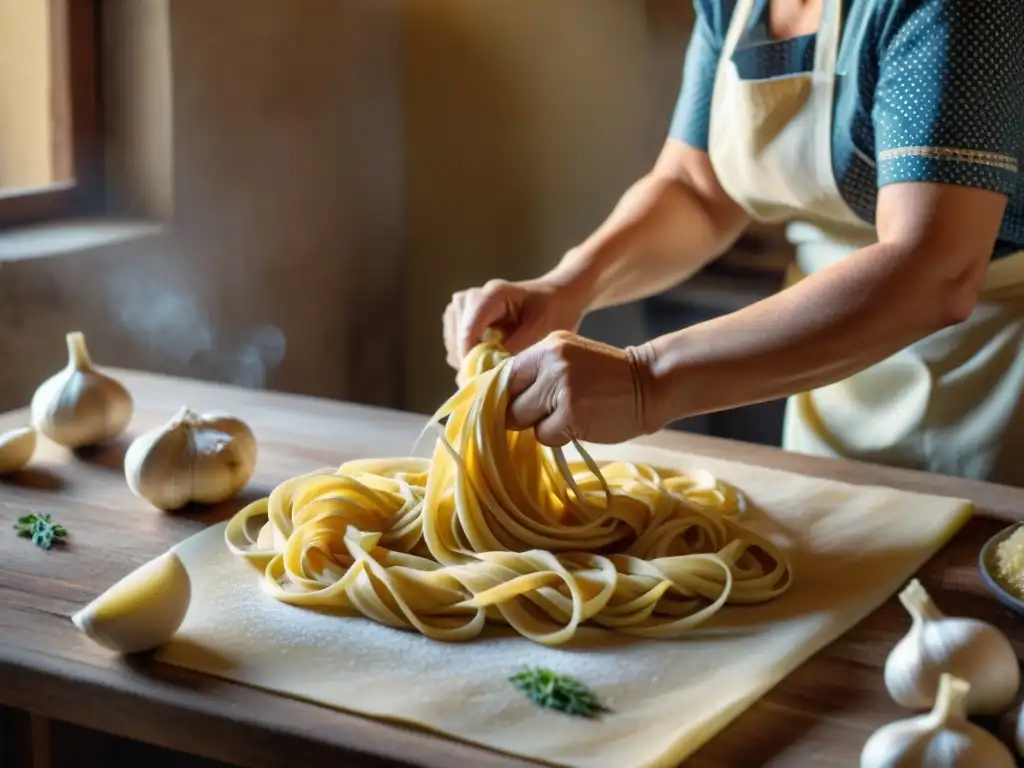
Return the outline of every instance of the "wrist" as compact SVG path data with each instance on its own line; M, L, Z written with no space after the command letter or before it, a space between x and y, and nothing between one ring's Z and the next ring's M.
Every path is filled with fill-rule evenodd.
M657 350L654 344L650 341L637 346L629 346L625 350L630 363L633 379L636 407L636 417L638 428L642 434L653 434L661 430L673 419L667 407L663 383L659 377L659 366Z
M544 275L542 279L557 290L571 304L580 311L581 316L592 310L597 297L600 272L594 256L577 247L568 251L557 266Z
M665 428L669 423L690 415L688 398L685 392L682 369L688 367L674 349L678 342L674 333L655 338L637 347L626 349L634 369L634 380L638 397L640 425L646 434L651 434Z

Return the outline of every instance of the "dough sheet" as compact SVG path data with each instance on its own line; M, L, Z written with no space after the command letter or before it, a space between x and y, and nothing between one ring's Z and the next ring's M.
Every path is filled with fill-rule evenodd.
M765 605L728 607L683 641L636 640L597 633L551 649L498 628L471 642L446 644L359 618L318 613L277 601L261 590L261 573L226 549L223 523L206 529L175 547L192 580L192 603L177 636L156 654L162 661L322 705L374 717L409 722L458 739L552 764L582 768L665 768L678 765L806 659L844 633L888 599L970 519L969 501L840 483L629 443L618 446L586 446L595 459L632 461L681 470L706 469L744 492L751 504L745 522L780 545L791 559L795 582L788 592ZM506 680L525 665L544 666L582 680L612 712L592 721L535 707Z

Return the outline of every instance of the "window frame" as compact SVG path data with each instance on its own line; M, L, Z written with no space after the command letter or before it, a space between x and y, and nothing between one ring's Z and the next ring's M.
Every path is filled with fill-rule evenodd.
M55 175L71 180L37 188L0 190L0 230L99 212L104 206L104 160L101 117L100 48L100 0L50 0L51 121L59 128L54 133L53 159Z

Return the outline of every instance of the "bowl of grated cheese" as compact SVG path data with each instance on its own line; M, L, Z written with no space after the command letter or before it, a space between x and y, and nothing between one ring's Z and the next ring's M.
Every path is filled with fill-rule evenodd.
M1019 614L1024 615L1024 524L1016 524L1002 530L989 539L982 548L979 557L979 569L986 585L1000 603Z

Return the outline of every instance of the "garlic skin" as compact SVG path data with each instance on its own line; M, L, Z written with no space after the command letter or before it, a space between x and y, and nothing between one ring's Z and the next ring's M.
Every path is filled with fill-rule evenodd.
M993 715L1002 713L1012 705L1020 686L1020 677L1018 661L1012 645L1005 635L992 625L976 619L948 617L941 613L918 580L914 579L899 593L899 598L912 617L913 623L908 633L891 651L885 664L884 675L886 687L895 702L910 710L924 710L934 705L941 674L948 673L969 683L970 691L964 703L968 715Z
M66 335L69 360L66 367L43 382L35 392L31 402L32 424L37 430L58 444L70 448L86 447L103 443L121 434L127 427L133 415L133 400L126 388L114 379L96 370L89 354L82 332L73 332Z
M968 721L965 706L970 690L970 684L947 673L942 675L939 680L935 705L931 712L888 724L875 731L863 747L860 759L860 768L989 768L1015 768L1016 761L1008 748L992 734Z
M165 425L141 435L133 441L125 456L124 467L128 486L134 494L164 511L174 511L191 503L216 504L234 497L251 479L256 465L257 445L253 433L244 422L228 414L220 412L197 414L185 406Z
M164 644L177 632L187 613L191 598L191 582L187 571L177 554L171 551L149 562L127 575L70 618L76 627L96 643L111 650L126 654L145 652Z
M23 427L0 434L0 475L5 475L19 471L29 463L35 451L37 444L37 431L31 427Z

